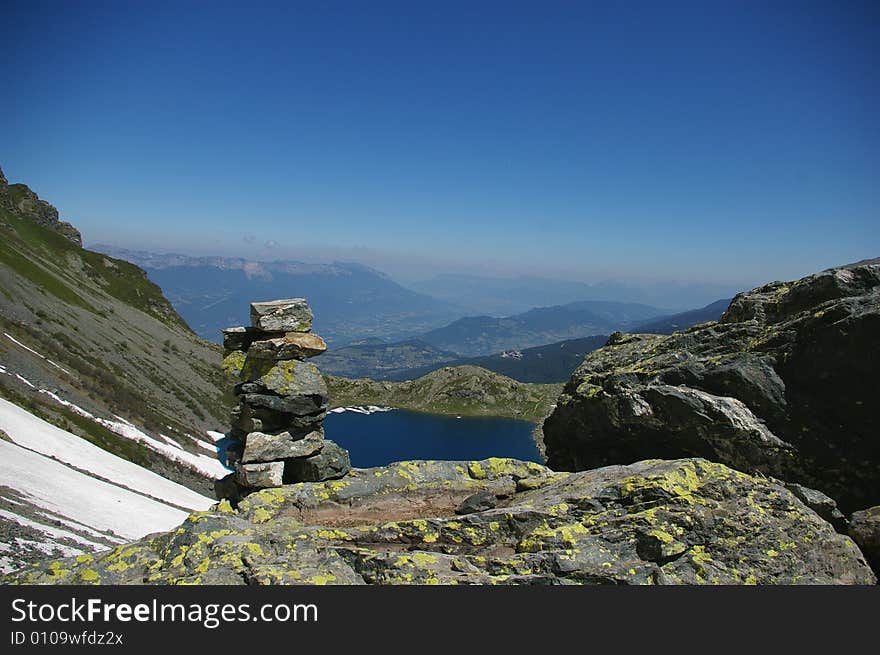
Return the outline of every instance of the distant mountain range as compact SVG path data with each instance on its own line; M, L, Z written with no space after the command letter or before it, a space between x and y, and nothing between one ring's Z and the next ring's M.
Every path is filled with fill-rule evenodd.
M95 245L94 249L136 264L146 270L151 280L161 287L176 309L200 337L217 342L224 327L248 324L247 308L252 301L292 297L306 297L315 312L315 329L330 345L337 346L371 337L394 341L405 339L443 325L461 316L463 311L448 303L405 288L377 270L355 263L310 264L290 261L258 262L237 258L215 257L195 257L173 254L159 254L121 249L112 246Z
M158 254L98 245L97 250L141 266L172 302L176 310L200 337L217 342L224 327L248 323L247 307L253 300L301 296L308 298L315 311L315 330L327 339L330 349L322 358L322 367L328 374L384 380L411 379L448 365L477 365L525 382L555 383L566 379L584 354L601 345L612 331L670 332L687 325L717 318L729 301L718 301L701 309L677 314L646 304L608 300L582 300L547 306L547 301L587 293L600 294L613 292L612 285L596 285L525 277L509 280L463 276L441 276L419 288L433 288L444 297L436 298L401 286L380 271L355 263L314 264L290 261L259 262L238 258ZM531 300L544 305L501 318L484 314L462 317L465 305L484 292L491 311Z
M556 383L566 381L588 353L603 346L609 337L606 333L520 349L515 348L475 357L462 357L426 342L424 338L397 343L363 343L329 351L321 358L322 369L328 373L353 378L368 377L378 380L402 381L416 379L442 367L455 366L478 366L525 383ZM702 308L678 314L664 316L650 322L633 326L630 332L668 334L696 324L718 319L731 302L726 299L714 302ZM565 316L565 312L556 312L557 308L545 308L524 313L533 321L532 326L545 325L555 325L549 319ZM505 318L480 322L489 329ZM464 319L464 325L472 325L477 322Z
M589 352L601 347L607 342L608 335L595 335L519 350L514 350L473 358L460 358L429 366L393 372L388 377L392 380L409 380L418 378L442 366L475 366L487 369L525 383L559 383L568 380L575 369Z
M453 362L477 365L525 381L558 382L570 374L573 367L562 377L556 377L568 366L571 352L586 353L581 342L565 351L564 361L555 363L544 376L533 370L526 372L526 365L531 369L532 359L522 366L496 366L495 355L510 350L518 351L571 339L579 340L594 335L606 335L615 330L624 330L641 322L663 315L663 311L656 308L630 303L585 301L559 306L538 308L507 318L484 316L461 318L441 328L428 331L417 338L387 343L371 340L329 350L322 357L321 369L328 373L348 377L370 377L376 379L411 379Z
M640 304L596 301L582 301L556 306L535 308L523 313L504 318L484 316L462 318L448 325L422 334L420 339L431 346L467 357L486 355L512 349L521 349L571 339L600 334L607 334L615 330L626 330L636 325L665 314L664 310Z
M522 276L507 278L452 274L442 274L428 279L408 284L409 288L451 303L464 309L465 314L508 316L522 313L534 307L562 305L587 299L599 301L629 302L667 308L666 313L703 305L718 298L729 297L740 290L739 285L712 283L696 283L660 282L628 283L605 281L592 284L576 281L552 279L535 276Z

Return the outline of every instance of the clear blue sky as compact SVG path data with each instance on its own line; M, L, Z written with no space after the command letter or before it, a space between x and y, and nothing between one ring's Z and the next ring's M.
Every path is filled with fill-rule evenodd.
M499 270L626 278L631 276L745 282L791 277L839 263L880 255L880 3L836 2L588 2L316 2L284 4L195 2L28 2L4 2L0 47L4 68L0 107L0 162L11 181L25 181L83 230L86 241L156 248L246 253L271 240L280 254L309 248L320 256L362 255L373 262L424 264L426 271L490 263Z

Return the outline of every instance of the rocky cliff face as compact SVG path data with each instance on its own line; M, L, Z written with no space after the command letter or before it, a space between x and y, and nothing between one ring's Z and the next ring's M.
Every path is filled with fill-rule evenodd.
M614 335L607 346L588 355L569 382L543 427L548 466L570 471L653 458L704 457L747 472L760 472L820 489L836 499L848 511L880 503L880 422L875 411L879 393L875 375L880 366L880 259L828 270L791 283L774 283L736 296L720 320L667 336L645 335Z
M224 501L213 511L192 514L179 529L105 552L37 565L0 579L4 583L111 584L572 584L871 584L877 581L851 538L838 533L781 484L698 459L648 461L578 473L555 473L537 464L491 458L477 462L405 462L385 467L353 471L341 480L296 484L252 493L234 510Z
M4 208L30 220L37 224L51 229L61 234L79 247L83 246L80 232L72 224L60 220L58 210L48 202L39 198L26 184L15 184L9 185L1 169L0 172L0 207Z

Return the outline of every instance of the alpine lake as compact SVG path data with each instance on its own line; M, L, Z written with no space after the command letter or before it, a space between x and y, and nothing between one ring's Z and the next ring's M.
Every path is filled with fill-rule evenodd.
M352 466L359 468L381 466L398 461L421 459L440 460L479 460L491 457L510 457L526 461L543 462L532 435L534 425L529 422L503 418L443 416L403 410L365 412L359 408L329 412L324 425L326 437L349 450Z

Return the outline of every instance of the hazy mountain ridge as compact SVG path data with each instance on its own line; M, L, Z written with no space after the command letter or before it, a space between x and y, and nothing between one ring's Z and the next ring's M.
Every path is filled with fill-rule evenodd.
M525 383L550 384L561 383L567 381L589 352L601 347L607 342L607 335L596 335L578 339L566 340L550 344L519 350L512 350L485 356L469 358L457 358L438 364L392 372L387 377L391 380L411 380L427 374L441 366L477 366Z
M246 308L252 301L291 297L307 297L315 312L315 327L331 345L340 345L370 337L391 341L405 339L442 325L461 316L463 312L447 303L404 288L379 271L356 263L311 264L291 261L258 262L237 258L160 255L103 247L108 251L142 264L152 280L160 286L181 315L201 337L218 342L222 328L247 324Z
M624 282L609 280L592 283L535 276L495 277L460 274L441 274L428 279L407 284L410 288L459 305L472 314L485 314L498 317L519 314L535 307L562 305L583 300L629 302L667 308L664 313L671 313L708 303L716 298L731 296L741 288L737 284L668 281Z
M640 304L602 301L580 301L564 305L535 308L517 315L503 318L484 316L462 318L448 325L423 334L420 338L427 343L441 349L451 351L467 357L486 355L512 349L522 349L560 341L625 330L639 323L665 314L664 310Z
M461 357L449 351L432 345L420 338L397 343L367 343L330 350L324 357L322 364L326 372L347 377L367 377L378 380L411 380L446 366L478 366L526 383L557 383L566 381L588 353L604 345L608 337L607 333L565 340L527 348L511 348L490 354L473 357ZM729 304L729 300L721 300L699 309L661 317L646 324L634 326L631 331L639 333L669 333L711 320L717 320ZM481 316L469 323L490 330L503 321ZM527 311L524 316L538 317L538 321L549 318L558 321L561 316L539 309ZM573 303L575 308L582 303Z

